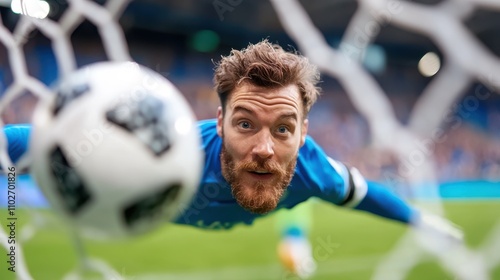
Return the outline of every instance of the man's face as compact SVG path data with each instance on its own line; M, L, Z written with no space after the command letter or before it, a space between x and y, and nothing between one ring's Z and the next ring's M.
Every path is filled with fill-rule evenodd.
M302 104L298 88L294 85L273 89L268 89L244 83L233 91L227 101L225 115L223 116L221 107L218 111L217 131L223 140L221 157L222 173L231 186L233 195L241 206L254 213L263 214L275 209L280 199L293 176L299 148L304 144L307 128L307 121L303 115Z

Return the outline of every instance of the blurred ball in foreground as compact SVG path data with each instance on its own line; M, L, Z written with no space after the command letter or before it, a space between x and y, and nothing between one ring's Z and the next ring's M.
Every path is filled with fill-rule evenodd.
M53 208L64 216L70 224L87 236L100 239L131 236L147 232L166 222L172 221L191 200L197 188L201 174L203 157L195 117L190 107L179 91L166 79L153 71L132 62L102 62L79 70L67 77L57 85L53 98L40 101L33 117L33 129L30 147L33 159L32 172L39 186Z

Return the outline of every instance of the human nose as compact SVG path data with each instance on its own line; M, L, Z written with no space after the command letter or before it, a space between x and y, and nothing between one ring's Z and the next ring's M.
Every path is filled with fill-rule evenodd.
M252 150L253 155L257 156L264 159L269 158L274 155L274 143L272 137L269 133L262 132L257 135L257 139L255 144Z

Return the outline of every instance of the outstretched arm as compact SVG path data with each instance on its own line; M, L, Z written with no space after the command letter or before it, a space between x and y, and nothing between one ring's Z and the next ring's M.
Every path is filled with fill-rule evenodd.
M306 142L300 151L299 161L297 172L299 178L303 178L305 187L312 191L314 195L324 200L337 205L363 211L369 212L378 216L408 224L418 230L437 233L442 236L447 236L452 239L462 239L463 234L459 229L450 222L443 218L433 214L427 213L414 207L384 186L373 182L367 182L356 168L349 168L344 164L327 156L320 146L316 144L312 138L306 138Z
M369 212L379 216L409 224L414 228L420 231L424 231L427 233L439 235L443 237L459 241L463 240L463 234L461 230L453 224L447 220L434 214L428 213L413 207L395 194L391 192L383 185L373 182L367 182L355 168L349 169L349 191L343 206L349 206L355 209Z
M413 218L418 214L418 211L403 200L388 190L386 187L374 182L367 182L366 185L367 190L365 195L358 204L352 208L365 211L390 219L400 221L406 223L410 223Z

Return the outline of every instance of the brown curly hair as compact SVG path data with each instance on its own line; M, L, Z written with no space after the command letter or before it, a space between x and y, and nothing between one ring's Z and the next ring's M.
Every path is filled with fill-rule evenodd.
M270 43L267 39L255 44L251 44L246 48L242 50L232 50L230 55L224 57L216 64L214 78L215 89L219 97L223 111L224 113L228 97L235 88L243 82L248 82L255 86L271 88L276 88L286 86L293 84L297 85L301 96L304 110L304 118L307 116L312 106L316 101L321 91L317 86L320 76L319 71L315 65L311 64L307 58L295 52L287 52L280 45Z

